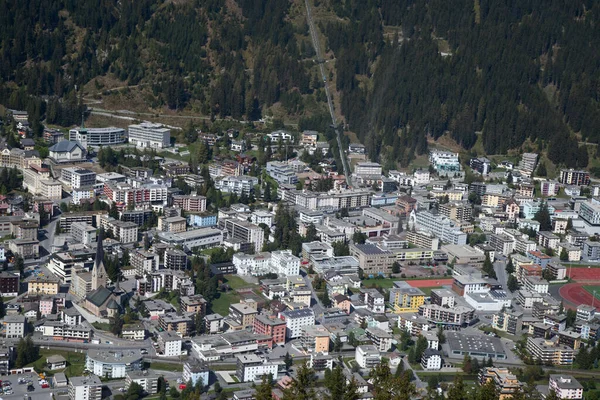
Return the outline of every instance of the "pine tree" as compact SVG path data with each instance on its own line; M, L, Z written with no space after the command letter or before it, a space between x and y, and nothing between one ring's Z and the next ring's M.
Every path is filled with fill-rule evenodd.
M284 357L284 363L286 370L288 372L293 364L293 360L289 352L286 352L285 356Z
M464 373L467 374L471 374L472 372L472 360L470 356L469 355L465 355L463 359L463 366L462 368Z
M534 220L538 221L540 224L540 231L552 231L552 225L547 203L545 202L541 202L540 209L536 212L534 216Z
M329 294L327 289L325 289L320 299L323 304L323 306L327 308L331 307L332 303L331 298L330 300Z
M19 271L21 277L25 276L24 275L24 261L21 255L17 254L15 257L14 268Z
M507 274L511 274L515 272L514 263L513 265L512 258L509 258L508 262L505 268Z
M262 378L261 384L256 387L254 397L257 400L272 400L272 387L270 379L270 376L264 375Z
M497 389L493 380L489 380L484 384L478 387L474 396L474 400L496 400L500 397Z
M486 253L485 257L485 261L484 261L482 270L490 277L493 279L497 279L497 276L495 272L493 264L490 259L489 253Z
M332 400L342 399L345 392L346 386L346 380L342 366L339 363L327 376L324 383L329 392L327 399Z
M292 381L290 385L284 392L283 400L313 400L315 397L315 392L314 388L315 380L314 372L311 368L310 369L305 361L298 369L296 376Z
M119 215L117 207L115 202L112 202L110 208L109 212L109 216L116 219L119 219Z
M547 172L546 167L544 162L540 162L537 169L537 176L541 177L545 177L547 176Z
M464 400L466 397L466 388L463 381L461 376L457 375L454 379L453 383L448 390L447 399L450 400Z
M444 344L446 341L446 339L443 328L441 326L438 328L437 337L440 344Z
M515 277L514 275L509 275L507 281L507 288L512 292L513 292L519 289L519 285L518 281Z
M421 359L423 354L428 347L428 342L427 340L424 336L420 335L419 336L417 340L415 348L415 352L416 362L420 362Z
M414 364L417 363L417 359L416 352L414 347L412 347L409 351L408 356L408 360L410 364Z

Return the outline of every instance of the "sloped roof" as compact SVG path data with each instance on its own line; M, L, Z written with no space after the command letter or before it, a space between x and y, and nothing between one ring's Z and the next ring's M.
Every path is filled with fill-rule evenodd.
M119 309L119 305L117 303L114 299L111 299L108 304L107 307L107 308L117 310Z
M55 144L51 147L50 146L49 151L54 152L70 152L77 146L84 150L84 149L78 142L74 141L73 141L64 140L60 142Z
M86 296L86 300L87 300L91 303L97 307L99 307L106 302L109 297L111 296L112 292L108 289L103 286L102 286L97 289Z

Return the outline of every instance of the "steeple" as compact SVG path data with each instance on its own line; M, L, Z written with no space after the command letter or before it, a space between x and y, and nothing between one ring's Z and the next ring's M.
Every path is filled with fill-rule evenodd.
M92 272L92 290L95 290L102 286L106 287L107 281L107 274L104 265L103 260L104 256L103 245L103 229L99 229L97 249L94 266Z

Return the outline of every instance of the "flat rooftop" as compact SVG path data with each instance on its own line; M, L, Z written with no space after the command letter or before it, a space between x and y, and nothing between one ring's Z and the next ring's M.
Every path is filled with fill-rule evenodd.
M456 332L447 332L446 335L449 347L452 351L456 350L464 352L506 354L500 339L498 338L481 335L468 335Z
M136 349L132 350L100 350L90 349L87 353L88 357L96 361L105 363L110 364L127 364L139 361L141 361L142 357L140 350Z

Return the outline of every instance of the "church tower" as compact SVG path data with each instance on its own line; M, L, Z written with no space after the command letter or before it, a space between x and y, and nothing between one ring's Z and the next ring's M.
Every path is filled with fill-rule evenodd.
M104 255L103 248L103 229L100 229L98 237L97 251L96 254L94 266L92 272L91 282L92 284L92 292L102 286L106 288L107 282L107 274L104 266L103 259Z

